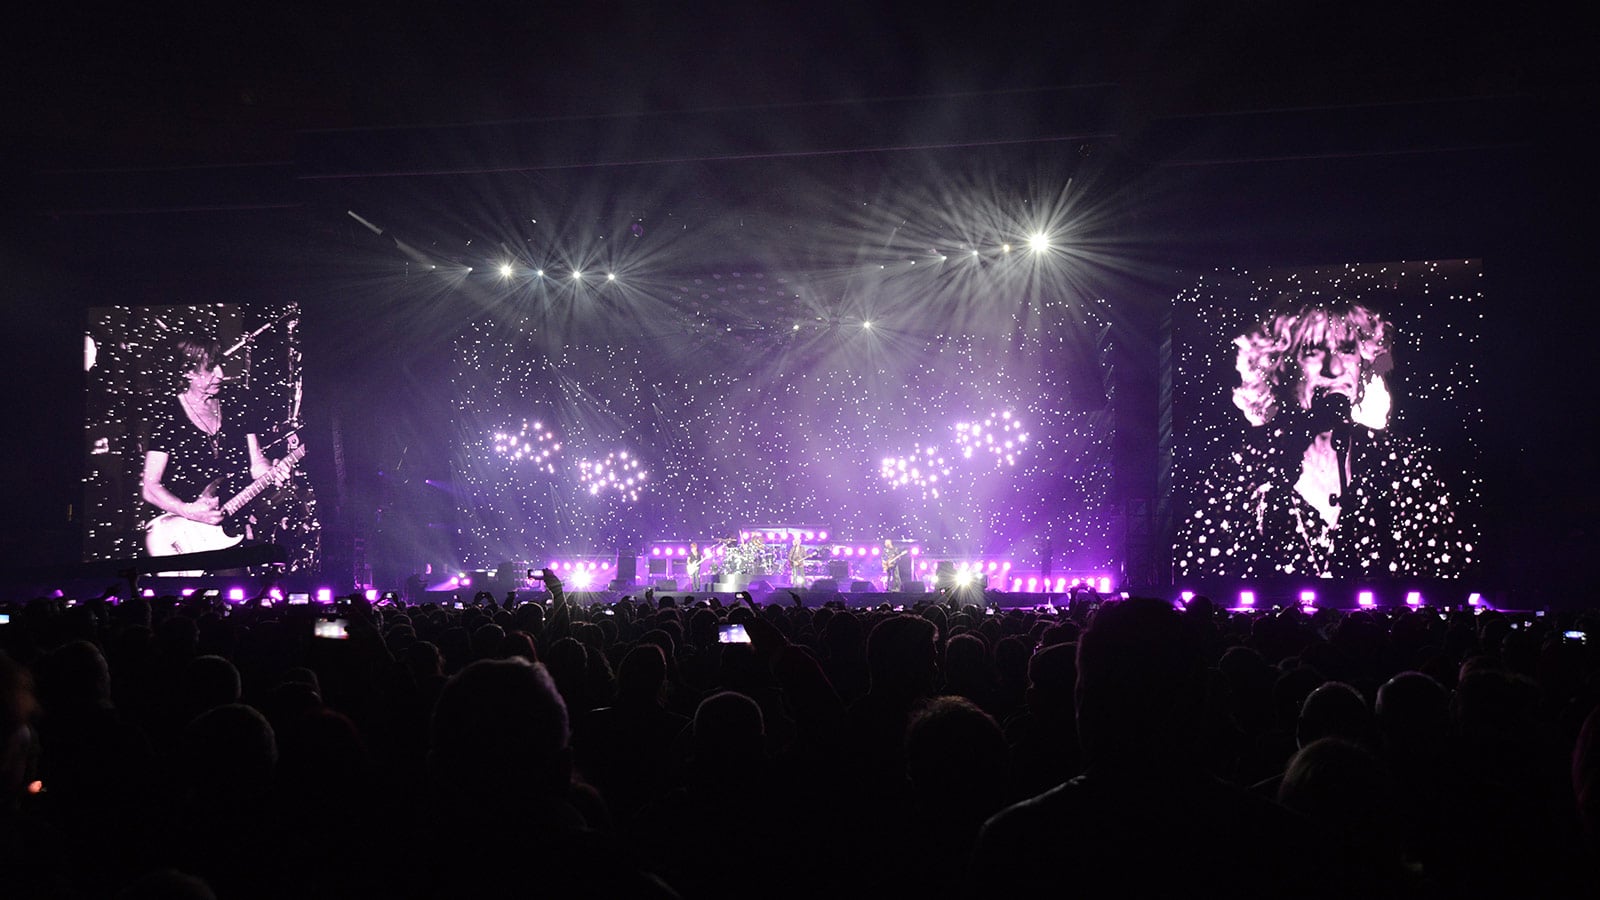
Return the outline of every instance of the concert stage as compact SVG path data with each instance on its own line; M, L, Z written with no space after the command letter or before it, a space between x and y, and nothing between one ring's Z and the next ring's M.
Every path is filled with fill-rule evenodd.
M672 576L649 582L614 579L605 590L590 589L588 579L564 578L567 595L581 605L613 603L626 596L641 601L648 589L653 597L685 606L692 599L716 598L724 607L732 606L740 589L762 604L799 602L810 609L834 602L850 608L913 607L920 602L956 600L1004 609L1024 609L1065 604L1074 590L1086 585L1106 599L1133 594L1155 596L1185 604L1197 597L1207 597L1219 608L1265 610L1293 605L1346 610L1401 607L1523 609L1542 607L1535 597L1518 596L1459 579L1324 579L1282 576L1271 579L1183 579L1169 587L1128 587L1107 576L1082 572L1067 576L1006 570L993 579L982 573L983 563L963 563L958 569L973 579L947 577L908 581L909 591L883 591L873 582L858 578L820 579L797 592L770 576L749 580L741 577L715 582L716 590L694 591ZM545 600L549 597L540 584L516 576L522 572L476 572L429 585L416 576L406 584L351 584L324 576L274 572L284 560L281 549L266 545L160 558L138 558L19 570L0 580L0 601L20 602L36 597L87 598L129 595L128 575L137 573L140 592L147 596L182 596L215 588L223 599L239 602L262 595L284 603L291 594L305 594L320 604L359 590L373 599L389 592L410 604L470 605L486 594L501 605L512 591L521 599ZM215 572L228 568L238 574L174 574L175 570Z

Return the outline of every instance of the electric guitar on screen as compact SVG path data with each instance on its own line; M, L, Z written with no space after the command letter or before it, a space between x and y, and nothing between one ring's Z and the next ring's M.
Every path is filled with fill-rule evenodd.
M150 556L166 556L225 549L235 546L245 538L242 530L236 535L230 534L226 525L248 504L274 483L274 478L289 471L306 453L305 445L298 445L274 465L274 471L261 476L220 507L224 517L223 524L213 525L187 519L172 513L165 513L148 522L146 544ZM220 478L205 486L201 498L215 497Z

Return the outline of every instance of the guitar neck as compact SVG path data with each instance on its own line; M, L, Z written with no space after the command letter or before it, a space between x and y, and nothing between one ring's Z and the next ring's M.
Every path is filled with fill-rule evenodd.
M226 503L221 509L226 516L232 516L254 499L272 482L273 473L269 473L255 480ZM291 467L301 459L305 452L305 446L300 446L291 451L278 465L286 467Z

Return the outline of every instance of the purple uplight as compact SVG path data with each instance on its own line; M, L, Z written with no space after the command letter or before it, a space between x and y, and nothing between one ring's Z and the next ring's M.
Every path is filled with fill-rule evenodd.
M658 546L652 548L652 556L661 556L661 548Z
M1055 591L1058 593L1064 591L1066 587L1066 579L1063 577L1058 577L1056 582Z
M1029 592L1035 591L1038 585L1038 579L1035 577L1029 577L1027 580L1027 588Z
M365 597L369 602L377 600L380 593L378 590L369 588L365 592Z
M854 548L844 547L843 550L843 555L848 556L854 556Z
M1362 607L1371 607L1375 604L1373 591L1367 590L1363 590L1358 593L1358 605Z
M244 600L244 590L239 587L234 587L229 590L228 599L233 602L240 602Z
M332 592L331 588L325 587L317 588L316 595L317 602L326 604L332 602Z
M1195 596L1195 592L1188 590L1180 591L1180 599L1186 604L1193 600Z
M1256 601L1256 597L1253 591L1248 590L1240 591L1239 598L1239 605L1243 607L1254 607Z
M676 555L681 556L687 556L687 547L681 547L676 548Z
M819 532L817 536L819 540L826 541L828 538L828 534L825 530L821 532Z
M1419 591L1412 591L1407 593L1406 598L1406 602L1408 606L1416 607L1421 605L1423 599Z
M1302 605L1308 605L1313 604L1316 600L1316 592L1310 589L1300 590L1299 598Z
M181 589L180 596L187 597L192 596L195 592L196 589L192 587L188 587Z
M1024 581L1020 578L1014 578L1012 585L1012 590L1015 592L1020 592Z
M1100 576L1098 583L1098 591L1101 593L1109 593L1111 585L1111 580L1109 576Z
M1482 602L1482 597L1480 592L1474 592L1469 594L1467 600L1467 604L1474 607L1479 606Z

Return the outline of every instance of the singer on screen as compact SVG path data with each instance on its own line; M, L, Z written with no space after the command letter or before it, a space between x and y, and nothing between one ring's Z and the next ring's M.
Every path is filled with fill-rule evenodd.
M1356 303L1291 297L1234 342L1239 382L1231 397L1249 425L1244 443L1203 474L1195 506L1178 523L1176 560L1179 575L1247 577L1277 574L1331 577L1400 575L1450 577L1460 574L1473 550L1459 536L1449 495L1423 449L1390 429L1394 327L1376 310Z

